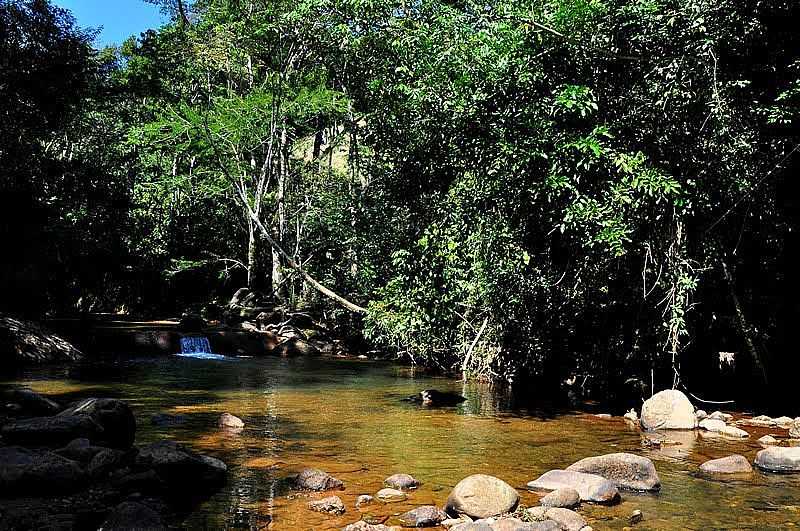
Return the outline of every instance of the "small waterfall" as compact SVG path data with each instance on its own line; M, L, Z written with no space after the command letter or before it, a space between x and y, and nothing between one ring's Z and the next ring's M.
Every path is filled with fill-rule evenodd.
M180 340L182 354L198 354L211 353L210 344L208 338L201 336L190 336L188 337L182 337Z
M188 336L180 338L181 348L181 353L177 355L184 357L188 357L202 359L214 359L221 360L225 359L225 356L212 353L208 338L203 336Z

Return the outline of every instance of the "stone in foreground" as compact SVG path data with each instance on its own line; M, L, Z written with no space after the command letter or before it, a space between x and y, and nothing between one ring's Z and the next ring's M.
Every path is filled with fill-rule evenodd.
M677 390L664 390L654 395L643 404L641 415L641 424L643 428L648 430L663 429L690 430L695 428L697 423L694 407L684 393Z
M563 488L574 488L579 494L582 501L604 504L614 504L620 502L620 495L615 485L608 480L598 475L568 470L552 470L527 484L528 489L551 491Z
M766 471L773 472L793 473L800 472L800 447L769 447L758 452L755 459L755 465L759 468Z
M436 506L422 506L416 508L401 515L399 519L402 525L406 527L414 527L418 528L425 527L432 527L440 525L443 521L447 519L447 514Z
M551 508L555 507L566 508L573 508L580 505L580 495L574 488L561 488L551 492L542 498L540 501L541 506Z
M180 494L182 488L189 487L191 491L217 487L225 481L227 474L227 466L221 461L211 457L198 454L172 441L161 441L142 447L135 461L140 468L152 468L163 482L172 487L180 487L174 490L175 494Z
M700 470L705 473L712 474L746 474L752 472L752 467L747 459L741 455L732 455L727 457L707 461L700 466Z
M502 480L492 476L481 474L476 474L463 479L455 486L448 497L445 509L450 514L455 516L463 514L476 519L487 518L511 512L515 510L519 502L519 496L515 489Z
M571 510L564 508L549 508L545 514L546 518L557 523L562 530L569 531L579 531L587 525L586 520L579 514Z
M44 450L32 450L14 446L0 448L0 495L10 497L23 496L29 494L65 493L77 491L85 485L87 478L85 473L77 463L52 452Z
M364 521L360 521L348 525L341 530L344 531L393 531L393 529L389 527L382 524L370 524Z
M313 468L306 468L299 473L292 481L294 488L299 490L322 491L343 488L343 482L321 470Z
M307 507L311 510L318 512L336 515L340 515L345 513L345 507L343 501L337 496L332 496L326 498L309 502Z
M409 474L394 474L384 480L384 487L402 490L408 490L415 489L420 486L420 482Z
M567 471L575 471L598 475L610 481L618 488L640 491L659 491L661 486L660 479L652 461L645 457L628 453L614 453L605 455L585 458L568 467Z
M158 513L146 506L142 504L134 502L124 502L114 508L100 527L101 531L110 530L155 530L166 529Z

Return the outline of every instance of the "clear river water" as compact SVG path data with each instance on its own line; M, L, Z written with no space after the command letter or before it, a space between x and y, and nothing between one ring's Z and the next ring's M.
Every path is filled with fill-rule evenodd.
M659 448L646 447L640 431L619 417L605 419L581 412L547 409L514 408L511 397L484 384L421 376L404 367L370 361L317 358L197 359L174 356L114 360L91 366L34 368L22 372L12 380L65 402L88 396L119 397L130 401L138 420L137 443L170 438L227 462L230 471L228 484L186 518L185 527L217 529L334 530L365 517L391 525L397 515L417 505L443 505L452 487L465 476L479 472L497 476L517 488L525 505L536 505L541 494L527 492L524 484L550 469L563 468L584 457L622 451L645 455L654 461L663 483L659 495L623 493L623 503L613 507L584 505L578 510L596 530L625 528L632 511L640 509L645 519L632 529L789 529L800 525L800 475L772 475L755 472L750 478L722 481L702 478L696 470L707 459L740 453L752 460L760 447L757 437L781 431L747 428L752 437L746 441L693 432L670 432L659 435L671 442ZM294 493L287 488L286 477L308 466L320 468L345 481L345 489L336 493L344 500L348 512L336 518L307 510L307 501L332 494ZM354 508L357 495L377 493L385 477L398 472L410 473L424 483L403 502ZM456 408L430 409L400 400L427 388L461 392L468 400ZM247 427L240 433L223 432L216 424L223 411L243 418ZM185 415L186 423L176 426L153 426L151 416L160 413Z

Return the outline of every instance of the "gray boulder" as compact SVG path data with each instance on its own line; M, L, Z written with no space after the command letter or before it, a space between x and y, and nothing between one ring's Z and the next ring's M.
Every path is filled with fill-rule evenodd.
M574 488L561 488L551 492L542 498L540 501L541 506L550 508L554 507L569 508L573 508L579 505L581 500L580 495Z
M85 473L77 463L47 450L34 450L12 446L0 448L0 496L15 497L33 494L37 495L74 492L84 487L88 479Z
M343 482L333 477L321 470L313 468L306 468L291 480L295 489L301 490L318 491L322 491L343 488Z
M211 457L198 454L172 441L160 441L141 448L136 460L137 467L141 469L152 468L163 482L170 487L180 487L173 490L176 495L188 486L189 492L217 487L225 481L227 474L227 466L221 461Z
M604 504L614 504L620 502L620 496L616 486L608 480L600 476L571 470L552 470L527 484L528 488L532 490L538 490L551 491L563 488L572 488L578 492L582 501Z
M476 519L492 517L511 512L515 510L519 502L519 495L510 485L495 477L482 474L476 474L463 479L452 490L446 502L446 511L455 516L463 514Z
M695 428L697 424L694 407L684 393L677 390L664 390L654 395L643 404L641 415L641 424L643 428L648 430L663 429L691 430Z
M614 453L605 455L585 458L569 466L566 470L581 472L598 475L612 482L617 488L640 491L659 491L661 486L660 479L652 461L645 457L628 453Z
M399 516L399 520L404 527L416 527L416 528L437 526L442 522L448 518L447 514L436 506L420 506Z
M780 472L791 473L800 472L800 447L782 447L772 446L764 449L758 452L755 459L755 465L760 469L771 472Z
M114 508L100 527L101 531L112 530L155 530L166 529L158 513L146 506L142 504L134 502L124 502Z
M549 508L545 514L546 518L557 523L560 528L565 531L579 531L587 525L586 520L579 514L571 510L564 508Z
M384 486L390 488L402 490L408 490L415 489L420 486L420 482L409 474L394 474L384 480Z
M309 502L307 507L311 510L318 512L336 515L344 514L346 510L343 501L337 495Z
M707 461L700 466L701 471L708 474L747 474L753 471L752 467L748 459L741 455L733 455L726 457Z

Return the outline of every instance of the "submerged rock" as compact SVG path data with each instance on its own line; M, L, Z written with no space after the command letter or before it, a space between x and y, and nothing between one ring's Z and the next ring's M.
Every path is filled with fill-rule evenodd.
M78 464L55 453L45 450L35 450L12 446L0 448L0 496L15 497L30 495L37 495L74 492L84 487L87 481L88 477Z
M404 400L417 403L430 407L446 407L455 406L467 400L465 398L457 393L440 391L433 389L422 390L418 395L413 395Z
M185 415L172 415L163 413L159 413L151 416L151 424L155 426L163 427L178 426L186 423L188 419Z
M292 482L295 489L301 490L320 491L338 489L344 486L343 482L321 470L313 468L306 468L299 473L296 477L292 478Z
M700 466L701 471L708 474L746 474L752 472L752 467L747 459L743 456L738 454L722 458L707 461Z
M378 491L375 498L384 502L396 502L405 500L407 497L405 493L397 489L385 488Z
M337 496L332 496L323 499L312 501L308 503L308 508L314 511L324 513L336 515L344 514L346 509L342 500Z
M641 423L643 428L648 430L665 429L689 430L695 428L697 423L694 407L684 393L677 390L664 390L654 395L643 403L641 415Z
M419 481L410 475L406 474L394 474L384 480L384 486L390 488L402 490L408 490L415 489L421 485Z
M437 526L442 522L447 519L447 514L436 506L420 506L401 515L399 519L403 526L408 527L432 527Z
M757 453L755 460L755 465L760 469L772 472L800 472L800 447L777 447L773 446L762 450Z
M115 507L108 516L99 529L103 531L108 530L155 530L166 529L158 513L146 506L142 504L134 502L124 502Z
M580 495L574 488L560 488L549 493L540 500L540 505L544 507L553 508L553 507L568 508L573 508L579 505L581 500Z
M452 490L446 502L446 511L453 515L464 514L472 518L486 518L512 512L517 506L519 502L519 495L512 487L505 482L495 477L482 474L476 474L463 479Z
M582 501L604 504L614 504L620 502L620 496L616 486L608 480L598 475L569 470L552 470L527 484L529 489L550 491L565 488L572 488L578 492Z
M610 481L618 488L641 491L658 491L661 486L660 479L652 461L645 457L628 453L614 453L605 455L585 458L567 467L567 471L575 471L598 475Z

